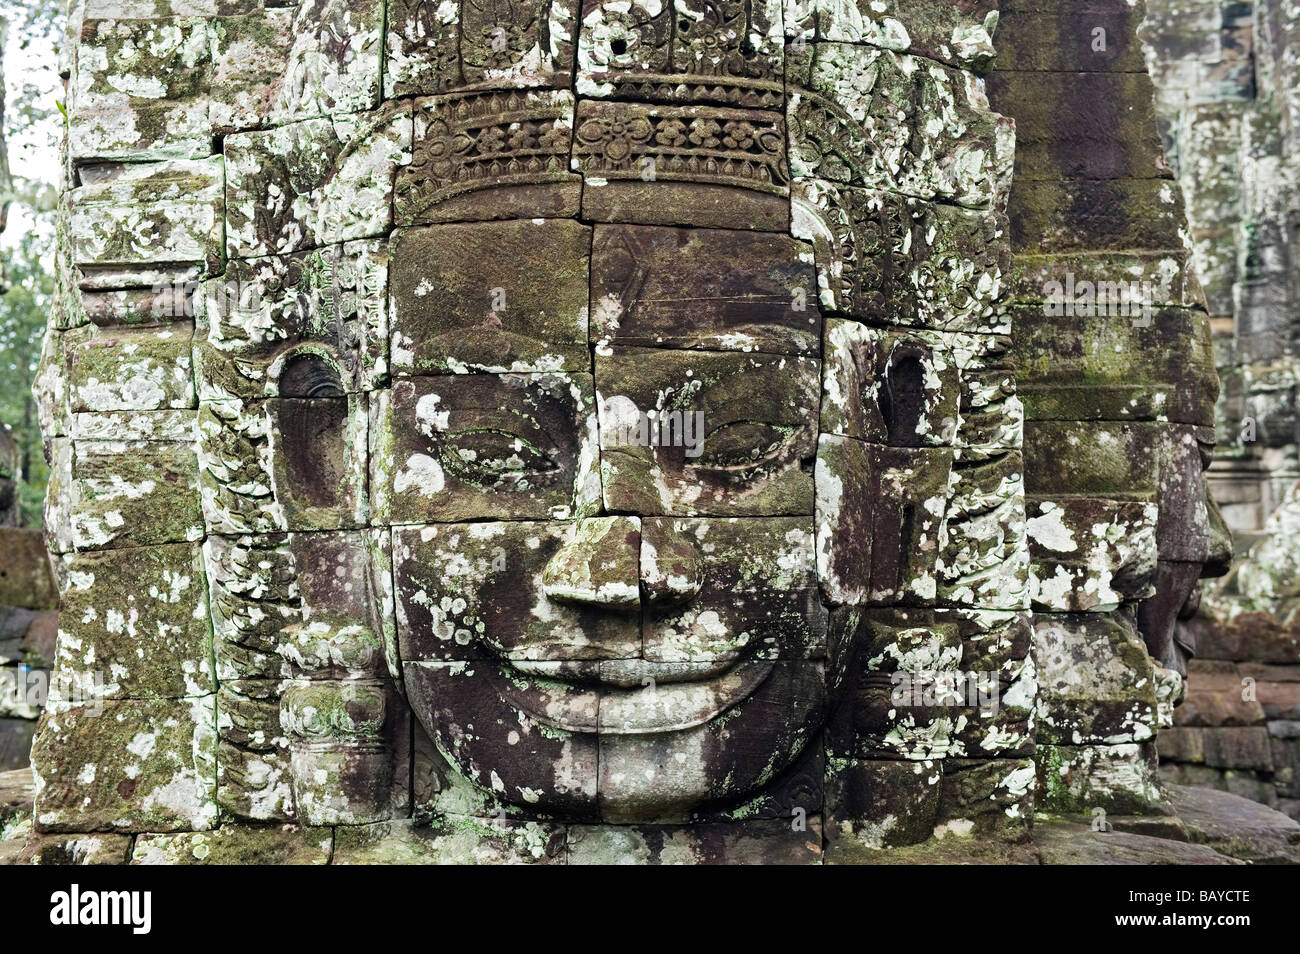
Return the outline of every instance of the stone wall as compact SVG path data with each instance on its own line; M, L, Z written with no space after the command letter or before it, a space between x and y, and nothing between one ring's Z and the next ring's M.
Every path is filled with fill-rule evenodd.
M1018 380L1025 403L1026 501L1033 577L1034 653L1040 676L1037 731L1041 807L1062 812L1160 813L1165 810L1157 782L1155 732L1181 695L1187 648L1174 633L1175 619L1203 571L1223 572L1226 540L1198 478L1213 442L1213 408L1217 390L1207 314L1181 234L1186 226L1182 200L1160 143L1152 89L1135 31L1143 18L1142 4L1099 1L1008 0L1002 4L997 67L989 81L991 103L1017 122L1017 154L1009 214L1017 270L1015 324Z
M37 717L48 695L49 680L54 658L58 613L53 609L55 594L45 552L37 532L31 532L18 542L0 530L0 544L10 546L17 542L20 546L8 551L17 557L11 568L44 579L41 590L27 592L26 606L0 605L0 772L28 766Z
M1259 802L1300 820L1300 667L1292 663L1270 663L1227 656L1235 651L1229 647L1212 647L1206 658L1192 663L1187 701L1175 712L1175 725L1159 733L1161 776L1170 782L1229 791Z

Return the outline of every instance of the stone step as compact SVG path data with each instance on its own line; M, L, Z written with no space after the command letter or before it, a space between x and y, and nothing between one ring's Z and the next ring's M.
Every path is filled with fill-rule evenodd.
M1186 825L1190 841L1208 846L1221 853L1253 863L1300 864L1300 823L1277 811L1249 799L1227 792L1212 789L1175 785L1167 785L1169 797L1178 815Z

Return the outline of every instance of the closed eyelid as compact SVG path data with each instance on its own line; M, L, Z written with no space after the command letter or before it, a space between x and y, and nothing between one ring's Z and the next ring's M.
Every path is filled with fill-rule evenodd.
M465 428L441 433L445 462L454 467L494 472L502 476L555 473L561 467L547 452L519 434L493 428ZM539 466L510 468L491 468L487 462L495 459L508 460L522 453L529 455L520 459L521 464L535 463Z
M691 462L690 466L729 471L743 471L778 458L787 447L798 438L802 427L741 418L724 423L707 431L703 438L704 452L699 460ZM748 459L741 459L738 455L733 459L729 459L725 449L720 454L716 449L719 436L730 432L734 435L738 431L748 428L754 438L752 454ZM759 446L764 437L772 437L764 446ZM737 452L744 448L738 446Z

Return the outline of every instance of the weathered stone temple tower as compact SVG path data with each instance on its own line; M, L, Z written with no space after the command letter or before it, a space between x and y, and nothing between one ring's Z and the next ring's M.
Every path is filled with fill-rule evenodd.
M46 529L62 585L57 688L35 741L37 846L49 857L155 860L809 861L870 859L873 850L933 839L1026 841L1035 812L1162 813L1152 738L1182 690L1174 621L1217 551L1200 474L1210 452L1216 382L1204 306L1187 269L1180 195L1163 159L1130 3L1011 0L551 0L78 0L73 10L59 296L38 387L53 468ZM1103 281L1123 294L1084 296Z
M1193 242L1215 332L1217 365L1225 387L1218 408L1219 445L1208 478L1238 545L1232 574L1208 592L1197 616L1190 621L1200 658L1193 666L1189 698L1172 730L1161 735L1161 756L1171 777L1241 793L1300 819L1300 505L1300 191L1300 5L1293 0L1230 3L1219 0L1152 0L1143 35L1159 92L1158 107L1172 165L1185 192Z

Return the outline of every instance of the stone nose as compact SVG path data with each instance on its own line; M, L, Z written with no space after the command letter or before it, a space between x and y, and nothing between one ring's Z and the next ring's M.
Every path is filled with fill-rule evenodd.
M640 606L639 568L641 541L641 523L638 517L589 517L576 522L571 537L556 551L543 570L542 587L547 598L562 603L596 607L618 612L635 612Z
M1208 556L1202 570L1201 578L1212 578L1226 576L1231 567L1233 555L1233 542L1231 533L1217 503L1207 487L1206 494L1206 501L1209 519L1210 536Z

